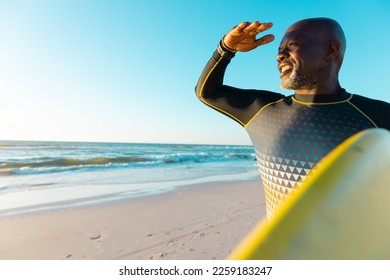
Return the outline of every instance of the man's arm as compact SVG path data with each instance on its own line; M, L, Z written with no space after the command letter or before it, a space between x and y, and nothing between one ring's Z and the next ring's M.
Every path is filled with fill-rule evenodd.
M283 95L265 91L253 90L244 90L223 85L224 74L228 65L237 51L249 51L260 45L268 43L273 40L273 35L268 35L256 40L256 35L261 32L270 28L273 24L262 24L255 22L251 24L247 23L241 23L226 34L219 44L217 49L207 64L203 71L196 87L196 93L198 97L202 102L228 116L245 126L249 121L262 107L270 102L280 99Z

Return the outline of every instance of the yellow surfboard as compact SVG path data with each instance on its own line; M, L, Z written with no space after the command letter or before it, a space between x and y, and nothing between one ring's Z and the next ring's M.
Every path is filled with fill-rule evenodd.
M390 259L390 132L383 129L369 129L355 135L345 141L321 161L313 174L307 178L300 190L292 194L281 207L272 220L264 220L242 241L229 257L229 259L277 259L281 260L290 259L314 259L318 260L329 259L337 260L342 259Z

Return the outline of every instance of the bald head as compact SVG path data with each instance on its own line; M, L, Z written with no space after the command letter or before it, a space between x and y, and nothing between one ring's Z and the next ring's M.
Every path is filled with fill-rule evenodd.
M345 53L346 47L346 39L343 30L338 22L332 19L328 18L309 18L297 22L292 25L286 30L285 35L292 32L302 33L303 34L321 41L324 43L331 41L337 42L338 46L338 57L337 57L340 67Z
M324 94L333 93L340 89L340 85L338 79L338 74L342 64L346 46L346 42L343 30L337 22L328 18L312 18L299 21L290 26L286 31L280 44L277 57L279 71L281 72L281 87L287 89L294 89L296 93L309 94Z

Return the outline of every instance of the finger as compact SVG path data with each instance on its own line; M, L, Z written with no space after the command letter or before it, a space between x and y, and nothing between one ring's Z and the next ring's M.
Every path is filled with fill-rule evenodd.
M245 32L249 32L256 31L256 29L261 25L258 21L254 21L256 22L253 22L245 27Z
M270 43L271 42L275 39L274 35L270 34L268 35L266 35L258 39L254 42L256 46L258 46Z
M248 26L249 22L242 22L233 29L235 29L240 32L241 32Z
M259 33L269 29L273 26L273 23L271 22L269 23L262 23L257 26L256 31Z

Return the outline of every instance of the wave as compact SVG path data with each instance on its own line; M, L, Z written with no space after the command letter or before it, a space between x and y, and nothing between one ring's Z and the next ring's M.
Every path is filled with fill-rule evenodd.
M243 160L247 160L254 156L250 154L240 153L231 153L224 155L212 154L205 152L189 152L187 153L179 152L177 153L159 154L132 156L104 157L80 158L53 158L49 157L35 158L31 158L14 162L13 161L5 162L0 162L0 176L9 176L17 174L21 175L26 174L49 173L101 168L122 168L143 167L160 166L166 164L185 164L228 161Z
M166 165L171 166L181 164L192 165L206 163L212 163L244 161L255 159L252 148L247 146L206 145L186 144L145 144L113 143L61 142L7 141L0 141L0 176L23 175L72 171L78 172L100 170L118 168L147 168L160 167Z
M8 144L4 144L0 143L0 148L7 148L12 146Z
M139 162L143 162L147 161L147 159L136 157L117 157L113 158L105 157L98 157L94 158L87 159L65 158L59 159L43 158L40 159L50 159L50 160L36 161L30 162L8 163L4 163L0 164L0 168L4 170L8 169L23 168L30 168L53 167L62 167L85 166L106 165L111 164L130 163Z
M229 153L224 156L224 157L229 158L246 159L251 159L251 158L255 159L255 155L253 153L251 154L234 153Z

